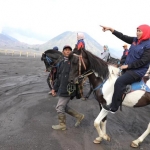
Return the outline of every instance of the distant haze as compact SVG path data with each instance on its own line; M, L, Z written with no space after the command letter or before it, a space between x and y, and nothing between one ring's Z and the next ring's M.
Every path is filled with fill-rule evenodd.
M54 46L58 46L58 47L61 52L64 46L65 45L69 45L73 48L74 48L76 43L77 43L77 32L75 32L67 31L49 40L45 43L43 44L39 44L33 45L21 42L13 37L10 36L8 31L7 34L3 32L3 34L0 34L0 48L7 49L7 48L11 49L15 49L29 51L35 50L39 52L39 51L43 52L48 49L52 49ZM100 58L101 52L103 52L103 46L100 44L94 39L89 35L86 33L84 33L85 37L85 40L84 38L86 49L88 50ZM110 53L112 57L118 58L122 55L122 51L119 51L109 48Z

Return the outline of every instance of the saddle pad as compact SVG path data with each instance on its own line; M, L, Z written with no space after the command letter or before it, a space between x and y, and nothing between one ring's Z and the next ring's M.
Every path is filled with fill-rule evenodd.
M131 85L131 91L139 90L143 90L149 92L150 92L150 88L145 84L143 80L139 81L141 82L136 82L132 84Z

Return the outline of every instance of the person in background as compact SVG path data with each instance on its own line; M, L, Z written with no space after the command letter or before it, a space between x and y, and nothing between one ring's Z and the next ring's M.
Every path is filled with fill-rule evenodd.
M76 118L76 121L75 126L78 126L83 119L84 117L84 115L69 107L68 104L70 100L70 96L67 90L67 86L69 82L68 81L70 69L70 63L68 59L69 56L72 50L72 48L68 45L67 45L63 47L63 52L64 58L60 63L58 69L57 75L56 77L56 81L52 90L52 95L55 96L57 91L59 98L56 108L56 110L58 114L58 118L59 124L57 125L52 125L52 128L55 130L66 130L66 113Z
M100 58L104 60L106 62L108 62L110 55L109 50L107 45L104 45L103 50L104 48L104 52L102 52Z
M123 41L131 45L129 49L129 52L126 58L125 63L119 69L126 70L124 74L118 77L115 83L114 88L114 93L112 98L112 102L110 106L108 105L104 105L103 107L104 109L113 113L114 113L117 111L123 100L122 97L125 91L127 85L141 80L142 78L146 73L149 67L150 63L150 26L145 24L137 27L136 32L136 37L132 37L125 35L120 32L117 31L112 28L104 26L101 26L103 31L111 31L113 35L114 35Z
M77 42L76 46L78 50L82 48L86 49L85 48L84 35L84 34L80 32L78 33L77 34Z
M123 46L124 52L123 50L123 54L120 60L120 66L124 64L129 51L128 48L127 44L124 44Z
M48 93L50 96L51 92L52 88L53 88L56 77L57 71L57 67L53 67L52 69L51 67L51 70L47 78L47 83L49 87L50 91ZM54 49L53 50L59 51L57 50L59 50L57 46L56 46L52 48Z

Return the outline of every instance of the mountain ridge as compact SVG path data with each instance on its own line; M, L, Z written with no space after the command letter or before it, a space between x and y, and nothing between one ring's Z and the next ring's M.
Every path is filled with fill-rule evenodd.
M33 44L33 45L21 42L13 37L8 35L9 34L0 34L0 48L3 49L14 49L19 50L30 51L35 50L39 52L43 52L48 49L55 47L53 46L58 46L60 51L62 50L64 45L69 45L73 48L74 48L76 43L77 43L77 37L76 39L77 33L78 32L66 31L49 40L43 44ZM83 32L85 36L85 38L84 40L86 49L88 50L100 58L101 52L103 52L103 48L101 44L100 44L93 38L89 35L87 33ZM118 58L118 55L117 57L115 53L114 55L114 50L109 49L112 57ZM117 51L116 53L118 53Z

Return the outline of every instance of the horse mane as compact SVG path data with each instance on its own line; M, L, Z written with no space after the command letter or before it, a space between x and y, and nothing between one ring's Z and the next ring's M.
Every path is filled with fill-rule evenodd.
M58 53L62 55L63 54L59 51L51 49L46 50L44 53L46 54L50 53L53 54L57 53L58 55Z
M115 57L110 56L107 62L110 64L118 65L118 62L121 61L117 58L113 58Z
M108 65L107 62L104 61L95 55L88 51L84 49L82 49L85 54L87 55L90 65L90 69L91 69L97 73L98 73L98 76L104 78L102 79L107 79L109 75Z

